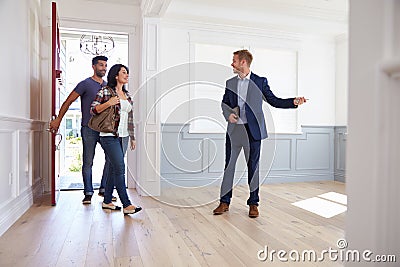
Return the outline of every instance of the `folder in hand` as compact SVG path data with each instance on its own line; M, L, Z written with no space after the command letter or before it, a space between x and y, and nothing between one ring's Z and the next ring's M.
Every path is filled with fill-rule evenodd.
M232 111L239 119L240 115L240 109L238 105L236 108L235 106L232 110Z

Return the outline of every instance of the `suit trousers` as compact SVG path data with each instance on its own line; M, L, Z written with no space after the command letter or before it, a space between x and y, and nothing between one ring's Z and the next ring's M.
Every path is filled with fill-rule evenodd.
M226 133L226 144L225 149L226 155L225 162L225 166L222 184L221 183L220 201L229 204L232 197L233 185L236 163L239 155L242 149L243 148L247 165L248 173L248 183L250 191L250 195L247 201L247 205L258 205L259 199L259 164L260 154L261 140L255 140L251 135L248 124L236 124L231 133Z

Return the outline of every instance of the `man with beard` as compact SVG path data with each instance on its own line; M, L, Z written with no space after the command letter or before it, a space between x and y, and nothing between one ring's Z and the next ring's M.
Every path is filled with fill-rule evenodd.
M50 122L50 130L57 132L62 119L72 103L80 96L81 98L81 109L82 115L81 128L81 132L83 148L83 159L82 174L84 186L84 195L83 204L91 204L91 199L94 192L92 182L92 169L96 146L99 141L99 132L95 131L88 127L88 123L91 117L90 111L90 107L98 92L107 83L102 79L105 75L107 70L107 62L108 58L104 56L97 56L92 59L92 67L94 72L93 76L87 78L79 83L69 95L62 105L58 115L55 119ZM109 163L106 161L104 168L99 195L104 196L104 190L106 181L106 177L108 173ZM115 196L112 201L116 201Z

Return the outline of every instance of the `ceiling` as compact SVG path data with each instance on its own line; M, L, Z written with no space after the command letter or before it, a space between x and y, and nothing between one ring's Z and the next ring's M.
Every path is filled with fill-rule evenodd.
M112 0L112 3L117 4L132 5L136 6L140 6L142 0ZM85 0L88 1L95 2L99 2L110 3L110 1L104 0Z
M282 30L289 30L300 33L321 34L333 36L344 34L348 31L348 0L250 0L246 1L240 0L172 0L163 18L167 19L189 21L222 25L227 25L257 28L263 29L264 28Z
M165 19L172 19L184 21L196 21L202 23L211 23L225 25L233 25L264 28L267 27L272 27L284 29L286 28L301 32L326 33L336 35L346 33L348 26L348 10L349 0L249 0L245 1L241 0L112 0L113 4L120 4L140 7L144 15L161 17ZM84 0L91 2L99 2L110 3L110 0Z
M170 0L172 6L179 6L179 3L184 3L187 5L199 6L197 5L207 6L208 8L223 7L235 8L258 11L263 10L270 10L308 16L315 16L323 18L341 20L347 17L348 9L348 0L249 0L245 1L241 0ZM154 4L154 2L165 2L165 0L112 0L113 3L138 6L146 3L149 4ZM86 1L110 3L110 0L86 0Z

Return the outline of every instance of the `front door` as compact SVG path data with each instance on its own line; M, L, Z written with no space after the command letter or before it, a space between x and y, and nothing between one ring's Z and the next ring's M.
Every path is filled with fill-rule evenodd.
M60 87L62 83L61 79L60 60L60 49L59 26L59 20L58 16L56 3L52 1L52 41L52 76L51 80L52 88L52 118L55 118L56 114L57 114L61 104L60 101ZM60 166L60 158L59 145L60 145L62 136L57 133L51 133L51 153L52 157L51 164L51 199L52 205L56 205L57 200L59 195L59 188Z

